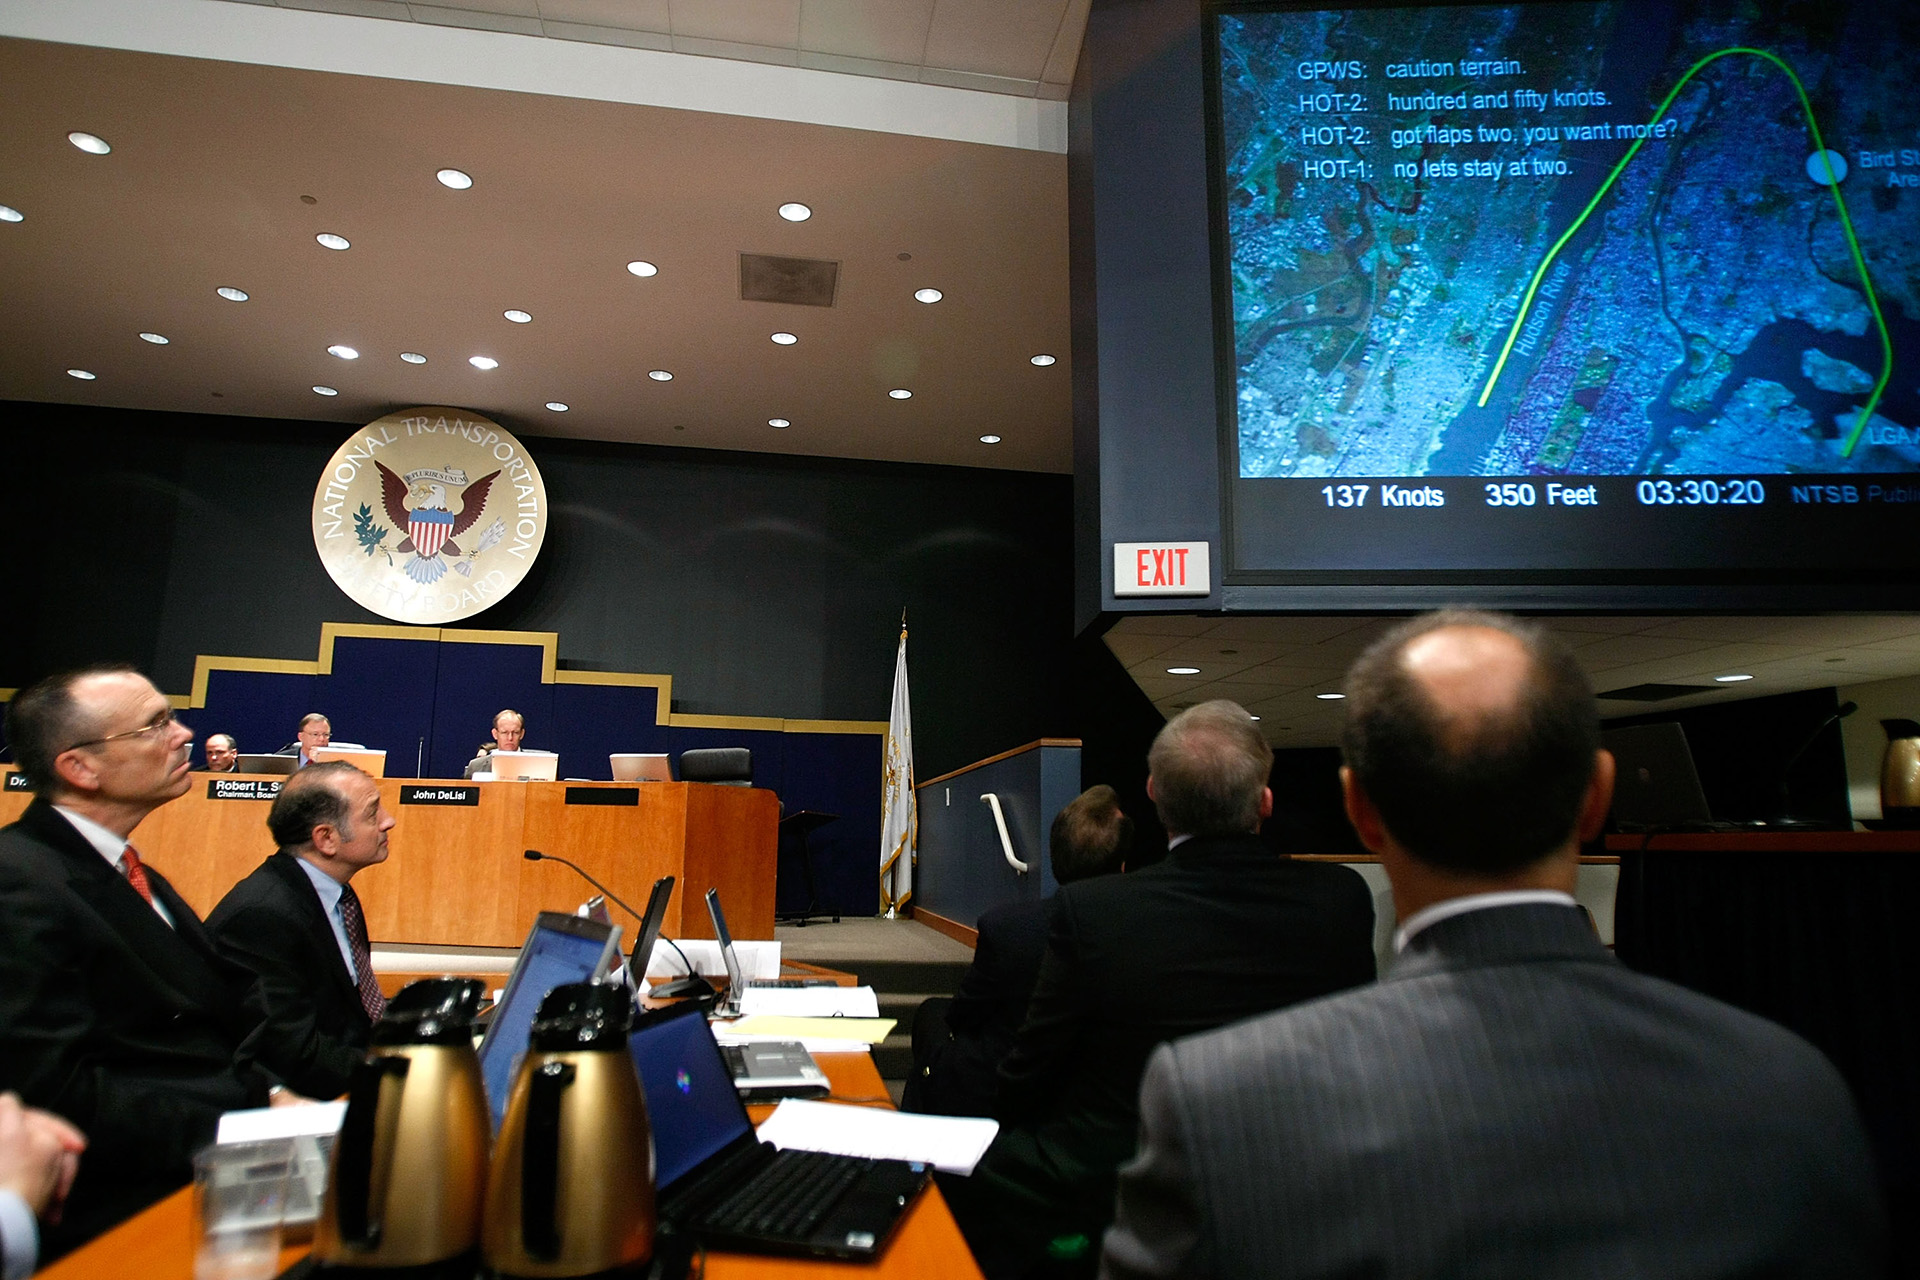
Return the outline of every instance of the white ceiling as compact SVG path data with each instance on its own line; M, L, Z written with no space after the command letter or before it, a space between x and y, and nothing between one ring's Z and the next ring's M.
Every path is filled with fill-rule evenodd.
M919 33L888 4L477 0L463 9L348 1L320 6L410 18L404 23L211 0L149 0L141 6L0 0L0 75L9 103L0 138L0 201L27 215L0 231L0 398L359 423L421 403L466 406L529 435L1064 472L1071 469L1064 104L932 84L937 69L1039 82L1076 55L1086 5L1053 0L1028 6L985 0L903 3ZM504 20L661 24L674 41L792 39L793 49L913 52L921 83L451 27L485 8ZM741 252L838 261L839 293L831 309L741 301L738 297ZM108 139L110 155L85 155L66 141L76 128ZM432 175L448 165L473 174L472 190L449 192ZM790 199L815 209L801 224L775 214ZM344 253L318 246L322 231L348 238ZM660 267L648 280L625 271L638 258ZM239 305L215 296L224 284L252 295ZM931 285L946 297L925 306L912 293ZM337 343L361 352L351 363L326 354ZM489 373L468 367L472 354L500 361Z
M403 0L231 0L244 3L725 58L1056 100L1066 99L1092 0L450 0L442 4L407 3Z
M1819 687L1856 685L1920 673L1920 615L1816 617L1549 617L1540 621L1571 645L1600 693L1651 682L1703 686L1701 693L1657 702L1601 700L1602 717L1629 716ZM1400 619L1346 616L1221 618L1190 615L1131 615L1107 632L1105 642L1163 714L1171 715L1188 705L1216 698L1232 699L1259 717L1269 739L1278 747L1326 746L1336 743L1342 719L1341 703L1313 696L1338 690L1346 670L1368 644ZM1720 685L1714 676L1748 673L1750 681ZM1198 666L1199 675L1171 676L1166 667Z

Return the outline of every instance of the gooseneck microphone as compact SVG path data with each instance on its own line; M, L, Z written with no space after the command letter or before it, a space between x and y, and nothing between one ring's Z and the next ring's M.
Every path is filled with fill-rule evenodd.
M659 940L667 943L679 956L686 970L686 976L653 993L660 998L716 994L712 985L695 972L694 967L676 943L662 934ZM601 892L603 896L620 907L644 927L645 917L621 899L599 880L570 860L528 848L523 854L524 859L530 861L550 860L568 867ZM644 980L643 972L636 980L636 991ZM644 966L647 958L635 958L638 964Z
M1790 816L1790 776L1794 768L1828 729L1859 710L1858 703L1850 700L1840 704L1835 710L1826 716L1787 759L1785 765L1780 768L1777 786L1780 825L1793 825L1798 821Z

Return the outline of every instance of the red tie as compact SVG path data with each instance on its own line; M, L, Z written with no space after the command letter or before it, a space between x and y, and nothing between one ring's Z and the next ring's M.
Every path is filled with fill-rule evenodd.
M135 891L150 905L155 902L146 870L132 845L128 843L123 852L123 870L126 878Z

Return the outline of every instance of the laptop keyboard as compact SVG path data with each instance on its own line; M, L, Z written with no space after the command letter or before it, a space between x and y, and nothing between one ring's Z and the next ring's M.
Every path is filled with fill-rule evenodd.
M701 1227L732 1235L805 1241L845 1190L866 1172L874 1161L805 1151L780 1151L759 1175L701 1215Z

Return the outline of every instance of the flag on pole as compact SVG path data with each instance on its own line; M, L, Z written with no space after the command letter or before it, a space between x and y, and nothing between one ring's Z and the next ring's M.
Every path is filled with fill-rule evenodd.
M881 901L891 917L911 898L917 838L917 800L914 784L913 755L907 665L907 633L903 616L892 694L891 709L883 753L883 786L881 828L880 871Z

